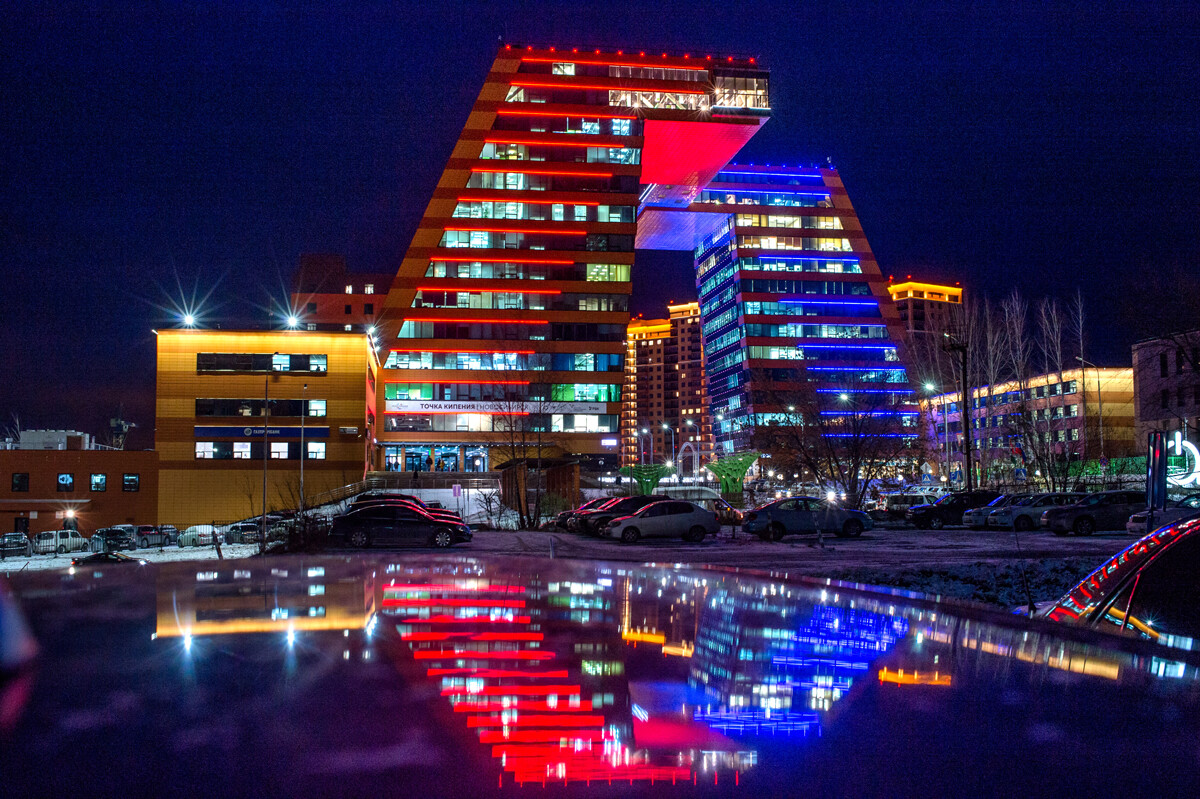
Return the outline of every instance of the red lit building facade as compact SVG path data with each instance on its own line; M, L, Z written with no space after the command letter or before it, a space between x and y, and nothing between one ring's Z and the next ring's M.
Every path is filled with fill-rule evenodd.
M300 266L290 300L290 307L301 329L315 330L357 332L370 332L381 311L386 294L392 279L392 275L356 273L347 271L345 260L342 256L326 254L306 254L301 256Z
M639 206L688 204L757 130L768 115L767 75L750 61L637 53L515 48L501 48L388 293L380 321L382 464L401 469L488 470L513 457L570 455L592 465L617 459L631 269L639 234Z

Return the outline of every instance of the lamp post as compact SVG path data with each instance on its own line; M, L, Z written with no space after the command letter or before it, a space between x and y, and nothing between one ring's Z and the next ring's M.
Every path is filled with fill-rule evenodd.
M1086 393L1087 389L1086 378L1086 366L1092 366L1096 371L1099 424L1100 452L1101 461L1105 460L1105 448L1102 393L1100 383L1099 367L1080 356L1075 356L1082 366L1081 373L1083 386L1082 391L1085 409L1084 424L1084 450L1086 454Z
M639 446L641 458L641 463L645 465L647 458L646 448L642 442L642 436L648 436L650 431L646 428L641 428L639 436ZM653 437L649 436L650 446L650 460L653 461Z
M692 441L693 467L693 483L699 478L699 450L697 444L700 442ZM697 427L692 419L686 419L684 424L691 428Z
M307 382L302 386L301 420L300 433L300 469L299 473L300 493L299 499L301 515L303 515L306 503L305 487L304 480L304 468L306 456L305 433L305 424L308 411L306 394L307 390Z
M973 419L970 406L970 389L968 383L968 346L963 342L947 333L943 334L946 340L945 347L947 351L959 353L960 357L961 387L962 386L960 416L963 432L964 476L964 489L969 492L974 488L971 452L972 447L971 436L971 430Z
M943 427L941 441L938 446L939 454L939 466L943 477L949 469L949 430L945 415L945 399L944 394L939 394L939 409L938 414L941 420ZM931 394L937 391L937 387L932 382L926 382L924 385L925 390ZM944 461L940 456L944 453L945 456Z
M670 431L672 444L671 449L671 456L668 460L672 462L676 459L677 455L676 450L675 430L665 422L663 422L661 427L665 430Z
M260 527L260 552L265 552L266 532L267 476L269 452L269 374L264 378L264 430L262 439L263 443L263 468L262 491L262 501Z

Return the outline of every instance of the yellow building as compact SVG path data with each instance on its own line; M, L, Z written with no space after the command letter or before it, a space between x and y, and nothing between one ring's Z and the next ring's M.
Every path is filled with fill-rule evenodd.
M311 500L320 493L363 479L374 441L375 372L379 365L366 335L359 333L283 330L245 332L177 329L157 331L156 449L159 455L158 520L178 526L245 519L263 511L263 475L266 471L266 510L297 508L302 493Z
M963 289L958 286L949 286L908 280L902 283L894 284L889 283L887 289L897 307L900 317L909 336L930 332L944 331L949 328L955 308L961 307L963 300Z

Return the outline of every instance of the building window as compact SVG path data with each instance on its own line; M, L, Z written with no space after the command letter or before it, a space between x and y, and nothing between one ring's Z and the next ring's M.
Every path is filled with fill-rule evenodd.
M346 304L345 306L344 304L344 314L347 315L351 315L352 313L352 307L350 304Z
M58 492L74 492L74 477L72 473L60 473L57 475L56 486Z
M138 492L140 487L140 475L135 473L124 473L122 481L122 490L125 492Z
M320 400L309 400L307 403L307 415L311 417L325 417L327 410L327 401L322 399Z
M307 458L315 460L324 460L326 456L326 442L307 442Z
M1176 374L1182 374L1184 370L1185 357L1184 356L1184 352L1181 348L1176 350L1175 357Z
M1159 365L1160 377L1168 377L1168 357L1166 351L1160 353L1159 358Z
M1185 405L1185 391L1182 387L1178 388L1176 392L1177 406L1182 407Z
M369 295L375 294L374 284L364 284L364 289L363 293Z
M272 442L270 445L270 455L271 459L287 459L289 446L287 442Z
M353 331L352 330L352 325L348 324L347 324L345 325L344 326L344 331L349 332Z
M274 353L272 357L271 367L273 371L289 371L291 366L291 356L287 354Z
M1169 390L1163 389L1160 394L1160 406L1163 410L1169 408Z
M96 492L102 492L106 491L107 480L105 474L98 474L94 473L90 475L90 490Z
M29 492L29 473L12 473L11 488L12 492Z
M251 459L251 446L250 442L233 442L233 459Z
M364 303L364 315L374 315L374 310L373 303Z
M353 294L353 286L351 285L346 285L345 288L345 294Z
M307 306L307 312L311 314L317 312L317 304L313 302L308 302L306 308Z
M306 327L308 331L313 331L317 330L317 324L315 323L307 323Z
M200 459L210 459L214 458L215 448L214 442L196 442L195 447L195 458Z

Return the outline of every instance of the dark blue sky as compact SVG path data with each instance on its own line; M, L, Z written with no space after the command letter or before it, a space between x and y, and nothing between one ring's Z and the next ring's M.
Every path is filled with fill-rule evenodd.
M0 416L19 413L26 426L70 426L95 431L120 402L143 430L130 443L148 447L153 420L153 327L169 323L164 308L197 286L221 317L249 316L281 299L301 251L343 252L357 271L392 271L398 263L500 41L758 55L771 70L774 116L742 155L749 162L791 163L831 159L838 165L885 273L961 280L968 289L1000 296L1017 286L1030 295L1084 293L1090 305L1092 356L1112 364L1128 359L1127 290L1149 271L1177 264L1197 272L1200 129L1200 27L1195 3L968 4L673 2L669 3L168 3L10 3L0 21L0 129L3 140L0 253L5 280L0 292ZM652 254L638 260L635 309L646 311L694 292L685 258Z

